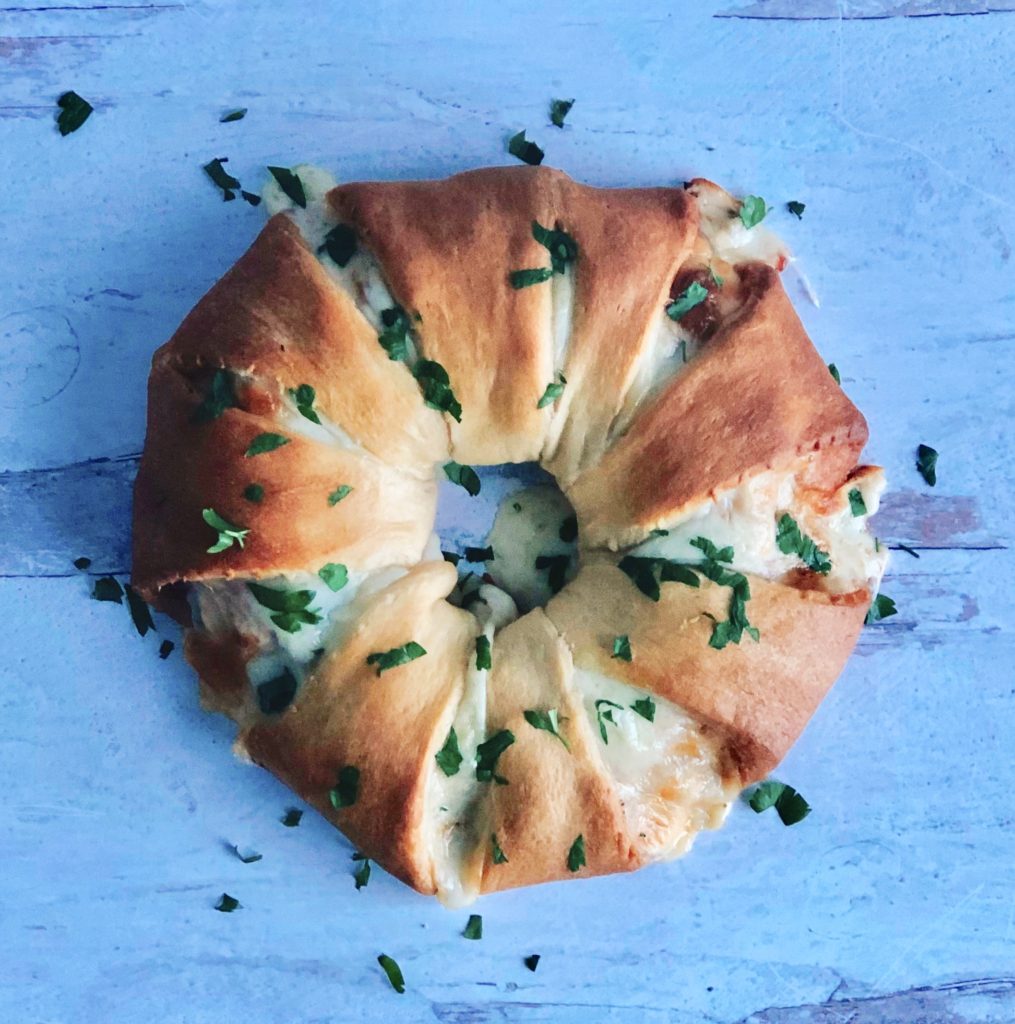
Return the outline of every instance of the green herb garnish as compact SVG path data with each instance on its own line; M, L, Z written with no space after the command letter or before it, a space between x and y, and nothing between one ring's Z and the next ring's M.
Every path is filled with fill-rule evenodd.
M495 774L496 765L499 758L506 749L515 742L515 735L509 730L501 730L486 741L477 746L476 773L477 780L483 782L493 781L502 785L508 784L508 780Z
M492 654L490 638L485 634L481 634L476 637L476 660L475 662L477 670L489 670L492 666Z
M576 514L571 514L563 520L559 529L558 534L561 541L565 543L571 543L576 540L578 533L578 526Z
M586 865L586 853L583 835L579 834L570 847L567 858L567 866L569 871L573 873L577 872L580 868Z
M215 910L225 913L231 913L241 906L238 900L226 893L222 893L219 901L215 906Z
M787 210L792 214L796 216L798 220L801 219L806 208L806 204L794 200L786 203Z
M235 197L235 191L240 188L240 181L229 174L224 167L224 163L228 162L228 158L215 158L203 166L203 169L215 185L222 190L224 201L232 201Z
M481 940L483 936L483 924L481 915L471 914L463 932L463 937L470 940Z
M66 91L57 98L57 105L60 109L57 119L57 125L62 137L77 131L86 121L93 111L91 104L74 91Z
M530 165L536 166L541 164L545 154L543 150L533 142L526 139L524 130L517 133L510 138L507 147L509 154Z
M258 435L252 440L244 453L245 457L252 457L270 452L290 443L290 439L278 433L266 432Z
M865 618L865 624L872 624L880 621L897 613L897 608L893 599L883 594L878 594L873 601L869 609Z
M533 954L525 957L523 961L525 965L530 971L535 972L542 955L537 954Z
M83 556L75 559L73 562L74 567L82 571L86 570L92 565L92 560L87 557Z
M851 489L848 493L848 498L852 516L857 517L863 516L867 514L867 507L863 495L859 489Z
M294 828L299 825L304 812L301 809L290 807L285 812L281 822L285 827Z
M464 488L470 496L476 497L481 491L481 481L474 469L467 465L460 464L454 461L444 464L444 471L448 480Z
M598 699L594 703L598 725L601 737L604 743L608 744L608 734L606 728L607 723L617 726L616 720L613 716L613 710L623 710L622 705L607 699Z
M553 99L550 104L549 112L551 121L553 125L559 128L563 128L565 119L574 104L575 100L573 98L569 100Z
M550 280L553 276L554 272L551 267L541 267L512 271L509 276L509 281L513 289L518 290Z
M201 423L209 422L220 417L227 408L239 406L235 393L234 380L231 372L220 367L213 374L207 395L195 410L193 417L194 422Z
M247 864L255 863L263 859L263 855L252 850L242 851L236 844L228 844L228 847L233 853L242 863Z
M649 722L654 722L656 706L651 697L647 697L636 700L629 707Z
M460 554L446 550L442 550L441 553L444 560L445 561L457 567L462 557Z
M359 793L360 773L359 769L351 765L346 765L339 770L337 784L329 791L329 799L332 805L336 810L352 806L357 802Z
M122 605L123 599L123 589L120 583L112 576L98 578L94 583L92 595L93 599L104 602L113 602Z
M168 639L161 642L158 652L159 658L162 660L166 660L175 648L175 644Z
M261 204L262 199L260 195L243 190L241 190L241 197L251 206L256 207Z
M779 550L786 554L796 554L810 570L826 576L832 568L828 553L819 549L813 539L802 533L797 523L789 514L785 512L777 522L776 541Z
M369 859L363 857L359 866L354 873L355 889L358 891L367 886L370 878L371 868Z
M672 321L678 321L686 314L706 300L709 294L707 288L699 282L693 281L688 286L677 298L666 306L666 314Z
M320 425L321 421L318 414L313 408L316 398L316 391L310 384L300 384L296 389L288 389L288 393L296 406L299 413L305 418L316 424Z
M272 166L266 168L272 175L285 195L297 206L306 209L307 201L303 184L298 175L288 168Z
M776 780L766 780L757 786L749 799L749 804L756 813L760 813L774 806L785 827L801 822L812 810L806 800L794 788Z
M828 368L830 374L837 384L841 385L841 379L839 371L835 363L830 363L827 368Z
M251 483L244 488L243 495L244 499L252 503L258 504L263 500L264 494L264 487L257 483Z
M547 385L542 395L537 403L537 409L541 409L556 402L560 398L564 391L567 381L562 371L557 373L558 380Z
M279 714L289 706L295 696L298 684L294 675L287 667L281 674L256 686L256 695L260 711L264 714L269 715Z
M334 507L352 492L353 486L342 484L327 496L327 503L330 507Z
M149 630L155 631L156 627L152 619L149 607L129 583L124 587L132 620L136 629L140 636L144 637Z
M316 625L323 619L317 610L308 609L316 594L310 590L278 590L248 581L247 586L258 603L272 612L269 619L280 629L289 633L297 633L303 625Z
M328 232L317 252L324 251L340 267L345 268L357 251L357 235L355 229L346 224L338 224Z
M548 586L553 594L557 593L565 586L567 572L571 561L571 556L566 554L559 554L555 555L538 555L533 566L540 571L548 571Z
M461 422L462 408L453 392L447 372L441 364L433 360L420 359L413 370L423 395L424 402L427 406L451 415L457 422Z
M763 220L769 211L764 200L760 197L752 195L744 196L739 212L740 218L745 228L751 229Z
M410 641L402 645L383 652L370 653L366 660L367 665L377 665L377 675L380 676L383 672L408 663L426 655L427 651L418 643L414 641Z
M327 563L319 569L317 574L332 592L337 592L343 589L346 585L348 581L348 571L345 565L338 563Z
M385 350L392 361L408 362L410 356L409 323L408 319L403 308L396 305L381 312L380 316L382 328L378 336L379 343Z
M220 123L229 123L238 121L243 119L248 112L248 108L240 108L231 111L225 114L220 117Z
M439 767L445 776L451 777L457 774L463 760L455 730L453 725L443 746L435 755L435 759Z
M218 553L231 547L234 542L241 548L244 546L245 540L250 531L245 528L234 526L220 516L214 509L209 507L202 510L202 516L206 524L218 532L218 538L215 544L207 549L207 553Z
M612 658L628 662L632 662L632 652L629 637L626 635L619 635L614 637L613 641Z
M492 863L496 865L508 863L508 859L500 845L495 834L491 834Z
M558 712L556 708L552 708L545 711L539 710L524 710L524 719L535 729L545 731L556 737L562 743L566 750L570 750L568 742L559 730Z
M467 562L476 563L481 563L495 559L495 554L492 546L481 547L466 546L464 549L464 557Z
M717 273L711 263L708 265L708 270L710 278L717 288L720 289L724 286L725 280L722 276Z
M938 458L938 452L933 448L920 443L917 450L917 456L916 467L925 481L930 486L936 486L936 466Z
M533 238L548 250L551 261L551 268L554 273L563 275L568 265L577 259L579 250L577 243L571 235L559 228L546 228L534 220L531 226Z
M405 992L405 985L403 976L400 967L394 959L384 953L377 957L378 962L384 971L392 987L397 993L402 994Z

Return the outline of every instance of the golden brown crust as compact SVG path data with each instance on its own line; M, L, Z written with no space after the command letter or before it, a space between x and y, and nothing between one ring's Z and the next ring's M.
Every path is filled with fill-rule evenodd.
M273 420L232 407L210 423L195 422L193 414L202 397L188 381L166 366L154 372L150 382L148 436L135 488L133 581L145 600L157 603L160 589L176 581L265 576L297 570L313 571L332 560L356 569L415 563L428 540L436 504L436 484L385 466L373 457L311 440L281 427ZM217 554L208 553L218 534L202 520L202 509L210 507L232 525L249 529L243 548L237 544ZM276 450L249 457L245 455L251 441L260 433L280 433L290 441ZM264 487L261 502L247 501L243 491L252 482ZM328 498L342 485L353 487L349 495L332 506Z
M508 780L507 786L491 783L487 801L489 827L509 861L494 865L491 842L486 842L481 891L486 892L566 878L626 871L638 866L622 807L601 760L579 695L572 684L573 666L568 648L544 612L535 609L497 634L488 689L487 724L488 736L508 728L516 740L499 758L496 772ZM552 733L532 727L524 717L525 710L547 710L556 708L570 751ZM587 865L575 873L568 869L568 852L579 834L584 838Z
M476 626L473 617L443 600L455 582L456 571L447 563L423 563L375 596L342 644L325 656L287 712L242 731L238 744L255 762L273 772L343 831L360 851L421 892L435 893L433 854L424 817L427 785L435 769L434 755L446 737L461 697ZM427 655L379 675L365 660L371 653L390 650L411 640L423 645ZM328 796L345 766L359 769L359 794L354 806L335 810Z
M740 313L710 340L699 355L639 415L599 463L582 473L566 492L578 515L584 541L591 546L622 546L644 537L649 530L678 518L681 512L756 473L786 466L811 453L801 484L833 490L855 465L868 434L864 418L833 379L807 336L774 271L759 262L738 267L746 300Z
M660 316L675 273L690 251L697 227L697 208L681 189L596 189L568 180L564 184L559 221L578 243L580 253L574 267L575 287L572 332L565 370L567 384L556 414L564 419L562 432L544 465L564 486L582 469L597 460L605 448L610 427L621 409L641 354Z
M281 213L270 220L250 248L189 314L171 340L154 355L154 372L167 363L189 374L201 367L222 367L255 377L269 391L270 404L276 407L286 391L307 383L317 391L315 408L375 455L392 464L424 474L447 453L447 433L438 413L425 407L414 378L403 364L389 360L373 329L346 294L332 282L292 221Z
M745 635L739 645L730 644L719 651L709 646L713 617L727 619L730 590L702 579L700 590L678 583L663 583L659 602L650 601L613 563L601 561L584 566L577 577L547 605L546 613L567 641L580 665L614 676L676 704L723 737L744 786L766 775L786 754L841 671L856 642L871 597L865 588L835 596L816 589L801 589L751 576L747 615L760 632L759 643ZM628 663L609 657L614 636L628 634L635 657Z

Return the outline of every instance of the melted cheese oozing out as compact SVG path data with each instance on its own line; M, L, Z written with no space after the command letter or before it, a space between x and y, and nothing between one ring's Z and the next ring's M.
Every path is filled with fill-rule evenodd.
M726 783L721 776L719 747L688 714L669 702L654 696L655 712L651 722L630 707L648 695L607 675L576 667L574 678L602 756L622 802L629 829L644 857L656 861L678 856L688 851L698 831L721 826L737 790L735 783ZM602 743L596 701L607 700L621 706L600 705L600 711L611 711L614 722L604 722L608 742Z
M571 579L576 571L576 541L564 542L560 537L561 526L574 512L566 498L555 486L546 484L529 487L509 495L501 502L487 542L494 549L495 559L486 563L486 570L499 586L509 593L524 612L545 604L552 596L547 569L535 569L538 556L568 556L570 560L566 578Z
M689 542L703 536L719 547L733 546L734 554L732 568L773 580L802 565L798 555L783 553L776 544L777 521L784 512L793 516L802 532L811 537L822 551L827 552L833 567L826 578L830 591L849 590L861 584L876 590L887 564L888 550L879 547L866 528L867 519L876 512L885 481L882 473L871 473L844 484L833 500L834 513L822 514L797 499L793 472L767 472L757 476L735 488L719 493L713 501L705 502L676 521L665 525L668 534L651 538L636 547L631 554L690 562L701 561L703 553ZM854 518L849 507L848 491L861 490L868 514Z
M472 902L478 894L479 875L482 859L480 855L486 832L479 806L484 790L475 775L476 749L486 738L486 695L488 670L476 668L476 655L472 652L463 697L452 723L463 760L456 774L448 777L436 763L432 769L427 794L428 813L424 816L428 824L438 898L448 907L460 907ZM470 606L493 650L495 631L517 618L518 610L513 600L498 588L485 584L479 588L479 599Z
M748 229L743 225L737 206L723 189L699 187L692 190L697 200L700 213L700 231L709 243L718 258L732 264L755 260L763 262L781 270L789 257L788 247L775 233L759 225Z

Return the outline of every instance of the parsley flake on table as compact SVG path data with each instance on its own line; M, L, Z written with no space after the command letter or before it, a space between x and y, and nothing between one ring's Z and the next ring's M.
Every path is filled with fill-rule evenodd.
M786 203L786 207L789 212L797 217L798 220L801 219L806 208L806 204L794 200Z
M494 865L508 863L508 858L499 844L496 834L491 834L491 858Z
M461 464L451 460L443 466L446 477L451 482L463 488L471 496L475 497L481 492L481 482L475 470L470 466Z
M535 972L542 955L537 954L533 954L525 957L523 961L525 965L530 971Z
M878 594L873 601L866 615L864 622L869 625L880 621L886 618L897 614L897 608L893 599L884 594Z
M283 192L295 205L301 208L306 208L307 202L304 186L298 175L289 168L268 165L267 169L274 178Z
M551 123L558 128L563 128L565 119L575 103L575 98L567 100L555 99L551 101L549 110Z
M98 601L122 604L123 598L123 589L120 583L112 576L105 576L96 580L93 586L92 597Z
M627 634L614 637L613 641L611 658L628 662L632 662L632 652L629 638Z
M761 223L769 211L764 200L760 197L748 194L742 201L739 212L739 217L745 228L750 229Z
M370 878L371 870L370 862L368 858L363 857L353 876L355 884L355 889L358 891L367 886Z
M677 298L666 306L666 313L669 318L676 322L689 312L707 299L709 293L706 287L699 282L693 281L688 286Z
M466 546L464 549L464 560L471 563L480 563L495 560L495 554L492 546L481 547Z
M367 656L366 664L377 666L377 676L388 670L411 662L427 654L426 650L418 642L410 641L402 645L383 652L374 652Z
M435 759L444 776L451 777L457 774L463 760L455 730L452 726L443 746L435 755Z
M222 893L218 903L213 908L224 913L231 913L242 906L237 899L226 893Z
M250 205L254 207L259 206L262 200L260 195L241 189L241 197Z
M259 708L262 713L268 715L279 714L289 706L295 696L298 686L297 680L290 669L285 668L278 676L256 685L256 696Z
M556 402L563 394L567 381L563 373L558 371L556 382L552 382L547 385L542 395L537 403L537 409L541 409Z
M353 806L357 801L359 793L360 775L359 769L351 765L346 765L341 768L338 774L337 783L328 793L331 805L337 810Z
M522 130L518 132L509 139L507 149L509 154L530 165L536 166L542 163L545 153L539 146L525 137L526 133Z
M299 825L304 812L301 809L290 807L285 812L281 822L286 828L294 828Z
M651 697L647 696L637 700L630 705L630 708L643 718L650 722L654 722L656 707L655 703Z
M384 971L392 987L397 993L402 994L405 992L405 984L402 972L397 962L392 958L385 954L380 954L376 959Z
M201 423L209 422L219 418L228 408L237 407L239 403L236 396L233 374L224 368L218 368L213 373L206 396L195 410L193 417L194 422Z
M244 488L243 495L244 499L252 503L257 504L262 502L264 495L264 490L263 486L257 483L251 483Z
M796 554L810 570L826 576L832 568L828 553L819 549L814 540L803 533L791 515L784 513L777 522L776 541L779 550L786 554Z
M932 487L936 485L936 467L938 459L938 453L935 449L923 444L919 444L917 451L916 467L927 484Z
M353 487L346 484L342 484L328 495L327 499L327 503L330 507L334 507L352 492Z
M424 404L439 411L447 413L460 423L463 409L454 394L447 371L440 363L432 360L420 359L412 371L423 394Z
M465 927L462 934L464 938L471 940L481 940L483 936L483 925L482 916L477 914L471 914Z
M139 635L143 637L150 631L156 630L148 605L129 583L124 588L132 621Z
M617 567L626 574L641 592L655 602L659 602L661 595L661 584L665 582L676 582L696 588L700 586L699 578L693 569L673 560L652 557L628 555L622 558Z
M569 743L559 730L559 722L558 711L555 707L547 710L530 709L524 711L524 717L530 726L538 730L546 731L559 740L566 750L570 750Z
M492 655L490 638L485 634L481 634L476 637L476 657L475 664L477 670L489 670L492 666Z
M858 489L851 489L848 493L848 499L851 511L852 517L860 517L867 514L867 507L862 492Z
M271 452L289 443L290 439L282 435L271 432L265 432L254 436L244 454L247 458Z
M457 567L463 557L460 554L450 551L442 549L441 553L444 561L445 561Z
M232 123L243 119L246 115L248 111L248 108L239 108L230 111L222 115L219 120L220 123Z
M623 710L622 705L607 699L597 699L594 704L599 731L604 744L608 744L609 740L606 725L608 723L615 726L618 724L613 716L614 710Z
M476 771L476 777L478 781L485 782L493 781L502 785L508 784L508 780L495 774L496 765L499 758L504 751L515 742L515 735L509 730L502 730L477 746Z
M82 571L86 570L92 565L92 560L87 557L83 556L75 559L73 562L74 567Z
M303 417L316 424L320 425L321 421L318 414L314 408L316 397L316 390L309 384L301 384L293 389L288 389L288 393L296 406L298 411Z
M175 644L168 639L161 642L158 652L159 658L162 660L166 660L175 648Z
M794 788L776 780L766 780L758 785L749 797L749 804L756 813L761 813L773 806L784 825L790 826L803 820L811 811L809 804Z
M246 586L259 604L273 613L268 617L280 629L289 633L297 633L303 625L315 625L321 622L321 616L318 611L309 608L310 603L314 600L316 593L310 590L279 590L249 581Z
M345 565L338 563L327 563L319 569L317 574L332 592L337 592L343 589L346 585L348 581L348 571Z
M341 268L346 267L358 250L357 234L354 228L346 224L338 224L328 232L318 252L324 251Z
M73 90L62 93L56 101L61 113L57 114L57 126L62 137L78 130L85 122L92 113L94 109L91 104Z
M573 873L577 872L580 868L586 865L586 854L585 843L583 835L579 834L570 847L567 858L567 866L569 871Z
M228 847L233 853L242 863L247 864L255 863L263 859L263 855L251 850L242 851L236 844L228 844Z
M211 180L222 192L224 201L232 201L235 197L235 191L240 189L240 182L225 170L224 164L228 162L228 158L215 158L203 166L203 170Z
M841 376L836 364L830 363L827 368L828 368L830 374L837 384L841 385Z

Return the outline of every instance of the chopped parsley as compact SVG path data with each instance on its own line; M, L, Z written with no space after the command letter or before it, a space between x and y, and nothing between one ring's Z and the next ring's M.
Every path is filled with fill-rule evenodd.
M476 659L475 664L477 670L489 670L492 666L492 655L490 638L485 634L481 634L476 637Z
M652 698L648 696L637 700L629 706L630 708L643 718L650 722L654 722L656 706Z
M272 175L285 195L297 206L306 209L307 201L303 184L298 175L288 168L273 166L268 166L267 169Z
M749 623L746 611L746 603L751 597L749 583L743 574L729 570L720 564L733 562L734 552L732 545L719 549L708 538L698 537L691 540L690 544L701 549L705 557L699 568L702 575L721 586L729 587L732 591L726 621L713 620L714 624L708 645L720 651L730 643L740 644L745 631L757 643L760 638L760 631Z
M559 529L558 534L561 541L565 543L571 543L576 540L578 533L578 526L576 514L571 514L563 520Z
M457 567L462 557L460 554L446 550L442 550L441 553L444 560L445 561Z
M304 812L301 809L290 807L285 812L281 822L285 827L294 828L299 825Z
M244 499L252 503L258 504L263 500L264 494L264 487L257 483L251 483L244 488L243 495Z
M369 654L366 660L367 665L377 665L377 676L388 670L411 662L427 654L426 650L418 643L414 641L410 641L402 645L391 649L385 652L377 652Z
M259 709L265 715L281 714L291 703L299 686L294 674L286 667L279 675L256 686L256 695Z
M481 940L483 936L483 923L481 915L471 914L463 932L463 937L470 940Z
M353 486L342 484L327 496L327 503L330 507L334 507L352 492Z
M796 554L810 570L826 576L832 568L828 553L819 549L813 539L802 533L797 523L788 513L784 513L778 520L776 534L776 542L779 550L786 554Z
M512 271L509 276L509 281L513 289L518 290L550 280L554 273L551 267L541 267Z
M848 493L848 498L852 516L857 517L863 516L867 514L867 507L862 492L858 489L851 489Z
M452 461L444 464L443 469L448 480L466 490L469 495L475 497L481 492L481 482L478 475L472 467Z
M74 91L66 91L57 98L57 105L60 109L57 119L57 126L62 137L77 131L85 122L94 110L91 104Z
M491 834L492 863L496 865L508 863L508 858L498 842L496 834Z
M533 954L525 957L523 961L525 965L530 971L535 972L542 955L537 954Z
M347 765L340 768L336 785L329 792L329 799L332 805L336 810L352 806L357 802L359 793L360 775L359 769L351 765Z
M618 564L618 568L628 576L639 590L653 601L658 602L661 596L661 584L665 582L678 582L696 588L700 586L699 578L693 569L676 561L662 558L629 555L624 557Z
M594 703L598 725L601 737L605 744L609 743L606 724L618 725L613 715L614 710L623 710L622 705L607 699L598 699Z
M92 560L87 557L83 556L75 559L73 562L74 567L82 571L86 570L92 565Z
M464 557L467 562L478 563L494 560L495 556L494 550L492 546L481 547L466 546L464 550Z
M710 278L717 288L720 289L724 286L725 280L723 277L716 272L711 262L708 267L708 270Z
M555 555L540 555L535 559L534 568L540 571L548 571L548 586L553 594L558 593L563 587L566 581L566 576L571 560L571 556L566 554L559 554Z
M93 599L104 602L111 602L122 604L123 600L123 589L120 583L112 576L101 577L95 581L92 594Z
M546 153L535 143L526 139L524 129L515 134L509 139L507 149L509 154L530 165L535 166L540 165Z
M354 228L346 224L338 224L328 232L318 251L325 251L330 258L340 267L345 268L357 251L357 235Z
M460 769L463 759L454 727L452 726L443 747L435 755L435 759L439 767L445 776L450 777L456 775Z
M260 195L243 190L241 190L241 197L251 206L256 207L260 204L262 200Z
M229 123L238 121L243 119L248 112L248 108L239 108L226 113L219 118L220 123Z
M253 438L244 454L248 458L273 451L289 443L290 439L282 435L271 432L264 432Z
M559 723L558 712L556 708L552 708L545 711L539 710L524 710L524 719L535 729L546 731L561 741L566 750L570 750L568 742L559 730Z
M317 594L310 590L279 590L248 581L247 586L257 603L273 613L268 617L281 630L293 634L299 631L303 625L315 625L320 623L322 617L317 610L308 608Z
M255 863L263 859L263 855L252 850L242 851L236 844L228 844L228 847L233 853L242 863L247 864Z
M806 204L794 200L786 203L786 207L789 212L797 217L798 220L801 219L806 208Z
M457 422L461 422L462 408L453 392L448 374L441 364L432 360L421 359L416 364L413 373L422 391L424 402L427 406L451 415Z
M932 487L936 485L936 468L938 457L938 452L933 448L923 444L919 444L917 451L917 456L916 467L927 484Z
M612 648L612 658L628 662L632 662L632 652L630 642L628 635L619 635L614 637Z
M193 417L194 422L201 423L209 422L220 417L227 408L237 407L238 403L235 393L233 375L227 369L217 368L212 376L208 392L203 401L196 408Z
M828 368L830 374L837 384L841 385L841 379L839 371L835 363L830 363L827 368Z
M801 821L810 813L811 809L806 800L794 788L776 780L766 780L758 785L749 798L749 804L756 813L761 813L773 806L785 826L790 826Z
M217 542L207 549L207 553L219 553L231 547L234 542L241 548L244 546L245 540L250 531L245 528L234 526L220 516L214 509L209 507L202 510L202 516L206 524L218 532Z
M376 959L384 971L392 987L397 993L402 994L405 992L405 984L402 972L397 962L392 958L385 954L380 954Z
M571 235L559 228L546 228L534 220L531 226L533 238L548 250L551 261L551 267L554 273L563 275L568 265L576 260L579 252L577 243Z
M348 581L348 571L345 565L338 563L327 563L319 569L317 574L332 592L337 592L343 589L346 585Z
M575 839L569 850L567 858L567 866L569 871L573 873L577 872L580 868L586 865L586 853L583 835L579 834Z
M558 380L547 385L542 395L537 403L537 409L541 409L556 402L560 398L564 391L567 381L562 371L557 373Z
M144 637L149 630L155 631L156 627L152 619L149 607L129 583L124 589L126 594L129 609L133 623L139 635Z
M880 621L893 615L897 614L897 608L893 599L884 594L878 594L873 601L866 615L864 622L869 625Z
M769 211L764 200L759 196L749 195L744 197L739 210L739 216L745 228L750 229L761 223Z
M666 313L669 318L676 322L689 312L707 299L709 293L706 287L699 282L693 281L688 286L677 298L666 306Z
M175 648L175 644L168 639L161 642L158 652L159 658L162 660L166 660Z
M370 859L363 857L353 876L355 884L355 889L358 891L367 886L370 878L371 870Z
M382 329L378 335L379 343L387 353L390 360L395 361L408 362L410 355L410 344L409 335L410 325L404 309L397 305L383 310L380 315Z
M508 780L495 773L497 761L503 752L515 742L515 736L511 731L505 729L498 732L484 742L477 746L476 771L476 777L478 781L485 782L493 781L502 785L508 784Z
M224 913L230 913L242 906L237 899L226 893L222 893L220 898L214 909Z
M235 197L235 190L240 189L240 182L225 170L224 164L228 162L228 158L215 158L203 166L203 169L214 184L222 191L224 201L232 201Z
M314 423L320 425L321 421L318 414L313 408L316 398L315 388L308 384L300 384L297 388L287 390L293 400L298 412L305 418Z
M568 100L556 99L552 100L549 108L551 123L558 128L563 128L565 119L572 108L575 101L573 98Z

